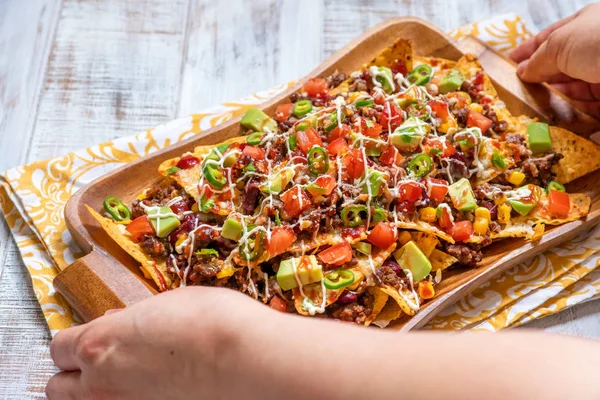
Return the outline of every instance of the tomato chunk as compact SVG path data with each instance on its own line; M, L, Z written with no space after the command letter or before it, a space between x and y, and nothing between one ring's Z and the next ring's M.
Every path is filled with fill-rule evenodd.
M322 141L316 130L310 127L304 131L300 131L296 132L297 142L299 147L303 153L307 154L310 149L315 145L322 146Z
M154 235L155 232L153 226L145 214L135 219L129 223L125 229L130 233L135 242L140 242L144 235Z
M256 160L261 160L265 159L265 152L262 148L254 146L250 146L248 145L243 148L242 154L248 156L253 159Z
M283 253L293 244L296 239L296 237L293 231L290 227L277 227L271 232L271 236L267 244L267 249L270 256L273 257L279 254Z
M379 124L375 122L362 118L361 117L360 122L361 133L366 136L374 138L379 138L383 128L382 125Z
M456 147L446 140L442 141L441 139L437 138L426 138L423 140L423 144L425 152L431 156L439 155L442 158L447 158L456 153ZM435 151L432 149L436 149Z
M336 179L329 175L321 175L312 183L307 186L306 190L314 197L331 194L331 193L336 186Z
M352 260L352 248L348 242L343 242L338 244L334 245L323 251L318 254L318 257L323 263L336 266L340 266Z
M328 92L328 86L326 80L322 78L312 78L307 81L303 86L303 90L309 97L318 98L325 98Z
M445 180L437 179L429 179L428 185L430 194L429 197L433 200L439 203L443 201L445 197L448 192L448 185Z
M269 305L270 307L277 311L283 312L287 312L287 307L286 302L279 297L275 296L270 300Z
M292 111L294 107L294 104L290 103L291 104L282 104L277 106L275 113L275 119L280 122L284 122L288 120L290 118Z
M550 212L553 214L563 218L567 217L569 215L570 207L570 198L568 193L555 190L551 189L548 194L549 208Z
M199 159L192 155L188 155L181 157L177 163L176 166L181 169L187 169L191 168L199 163Z
M436 117L441 119L444 120L449 117L449 112L447 103L440 100L432 100L428 102L428 104L431 109L433 113L435 113Z
M388 223L383 222L379 222L371 231L367 236L367 240L372 244L380 248L385 249L391 246L397 239L397 230Z
M283 202L283 215L284 219L289 219L297 217L305 210L311 206L312 204L310 199L303 189L299 185L295 185L290 189L286 192L281 195L281 199Z
M343 156L342 161L346 175L351 179L359 179L363 175L364 171L364 159L362 151L359 149L352 149Z
M349 147L346 141L343 137L339 137L331 142L327 147L327 151L330 155L335 156L342 154L348 151Z
M328 141L330 142L334 141L339 138L345 138L351 131L350 127L346 124L342 124L340 128L340 126L338 126L333 130L329 136Z
M380 123L383 128L391 132L401 125L403 121L403 117L402 110L396 103L392 102L388 102L384 104L379 123Z
M439 226L443 229L447 229L452 228L453 224L454 225L449 209L445 207L442 207L438 209L438 222Z
M474 231L472 223L467 220L455 222L454 226L450 230L450 234L455 241L464 241L470 238Z
M410 203L414 202L422 197L422 187L418 183L414 182L405 182L400 184L399 193L399 201L406 201Z
M470 109L467 118L467 124L466 122L467 127L478 127L483 134L489 129L492 123L492 120L484 116L478 112Z
M392 145L388 145L381 155L379 159L382 164L386 166L399 165L402 161L404 157L400 154L396 147Z

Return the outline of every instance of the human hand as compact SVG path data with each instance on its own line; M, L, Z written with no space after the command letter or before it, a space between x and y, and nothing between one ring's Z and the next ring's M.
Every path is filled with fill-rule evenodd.
M250 319L266 320L278 313L232 290L196 287L177 290L158 295L118 312L108 314L89 323L59 332L51 343L51 355L56 365L64 371L57 374L48 383L46 392L49 399L167 399L188 399L193 392L204 398L214 398L231 393L231 381L227 385L223 368L233 358L232 353L239 343L240 336L238 332L250 331Z
M600 116L600 26L598 19L600 12L600 3L587 5L575 14L553 24L534 37L524 42L510 54L510 58L519 63L517 73L522 80L528 82L548 82L556 89L576 101L577 105L589 114Z

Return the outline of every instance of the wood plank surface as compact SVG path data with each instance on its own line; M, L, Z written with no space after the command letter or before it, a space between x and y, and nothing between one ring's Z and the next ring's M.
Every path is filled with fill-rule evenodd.
M133 133L161 122L300 77L364 30L389 17L403 15L417 15L446 30L496 14L513 11L521 15L532 28L540 29L584 6L588 0L459 0L449 7L447 0L310 0L306 1L246 0L219 1L205 0L2 0L0 4L0 147L0 170L26 162L58 155L90 144ZM5 269L0 284L0 399L43 398L44 383L55 372L48 354L49 335L27 273L3 219L0 223L0 270ZM587 337L600 337L600 306L593 302L580 305L528 326Z

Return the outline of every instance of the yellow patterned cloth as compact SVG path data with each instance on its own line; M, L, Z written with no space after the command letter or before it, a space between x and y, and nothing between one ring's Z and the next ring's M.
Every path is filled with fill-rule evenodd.
M69 306L53 289L52 282L57 273L81 255L73 243L63 218L64 206L71 195L90 181L114 169L241 114L250 106L263 102L289 87L285 85L161 125L132 137L121 138L63 156L18 167L5 172L0 179L0 205L31 277L35 292L52 333L78 323ZM495 279L482 285L469 295L440 313L426 328L451 330L466 329L497 330L522 324L532 319L555 313L572 305L600 296L600 271L595 271L600 245L600 227L511 269ZM450 33L456 38L469 34L477 36L501 52L509 51L531 35L520 18L513 14L497 17L463 27Z

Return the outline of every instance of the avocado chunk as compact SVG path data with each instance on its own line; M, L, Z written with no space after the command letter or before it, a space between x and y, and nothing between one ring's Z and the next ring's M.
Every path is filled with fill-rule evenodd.
M425 100L425 95L423 91L424 89L418 86L412 86L406 90L401 96L395 100L400 107L405 108L409 105Z
M273 119L268 116L261 110L254 108L250 108L252 109L248 109L240 121L241 125L256 132L263 131L277 133L277 123Z
M237 241L241 238L243 229L242 224L238 220L231 218L225 220L221 233L221 236L227 239Z
M461 178L460 180L454 183L449 186L449 194L454 206L459 210L465 212L469 211L473 211L477 208L477 204L475 200L473 192L469 181L465 178Z
M455 69L451 69L442 79L438 88L440 93L443 94L456 91L460 88L464 80L463 76L462 76L461 72Z
M295 258L291 258L281 261L276 277L278 283L282 290L290 290L299 286L296 276L302 285L306 285L321 281L323 277L322 267L317 262L316 256L311 255L309 256L303 256Z
M381 191L381 184L387 180L387 175L377 170L369 168L368 171L369 176L362 188L362 192L368 194L370 187L371 196L378 196Z
M533 154L545 153L552 150L552 142L548 124L539 122L533 122L527 126L528 137L529 141L529 147Z
M382 85L382 88L386 94L390 94L394 91L393 75L391 69L386 67L379 67L378 72L376 76L376 80Z
M428 259L418 247L415 242L411 240L398 250L394 254L395 259L403 270L409 270L412 275L414 283L423 280L431 271L432 267L430 262Z
M180 222L176 215L173 212L170 207L164 206L159 209L154 208L150 210L147 214L151 222L158 237L163 238L167 237L173 231L180 226Z
M284 169L276 174L274 178L269 182L266 183L261 189L264 193L271 194L277 194L283 191L291 181L295 175L295 171L291 169Z
M391 143L397 148L402 151L413 151L417 149L426 133L425 123L419 120L415 117L411 116L399 127L395 130L391 136Z
M518 200L514 200L510 199L508 200L513 209L518 213L523 216L525 216L534 208L535 204L536 203L531 203L525 202Z

